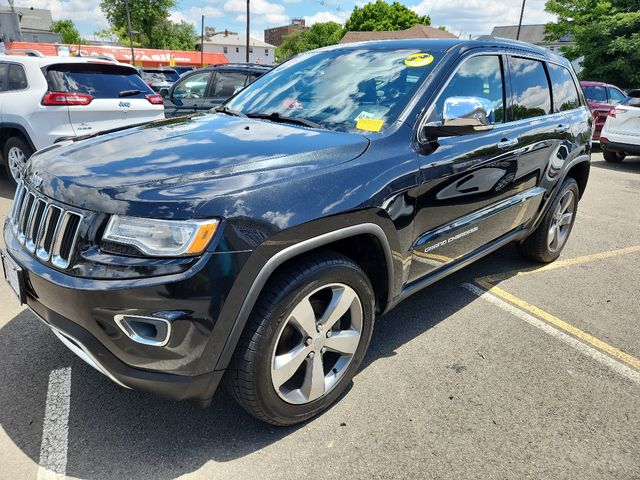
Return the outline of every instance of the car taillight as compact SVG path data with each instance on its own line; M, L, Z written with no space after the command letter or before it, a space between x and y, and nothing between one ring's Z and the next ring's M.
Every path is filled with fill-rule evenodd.
M146 99L152 104L156 105L160 105L164 103L164 101L163 97L159 94L148 94L150 95L146 95Z
M603 143L609 142L608 138L604 137L601 136L600 138L600 142Z
M627 109L619 108L615 108L609 112L609 116L615 118L616 118L616 116L624 113L628 111Z
M43 96L41 104L46 106L75 105L87 105L91 103L93 99L91 95L80 93L56 92L48 92Z

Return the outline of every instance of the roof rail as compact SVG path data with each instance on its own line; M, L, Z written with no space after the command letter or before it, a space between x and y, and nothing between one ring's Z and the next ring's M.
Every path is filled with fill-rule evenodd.
M6 50L2 53L6 55L17 54L23 54L28 56L37 57L44 57L44 55L40 52L36 50L26 49L9 49L11 50Z
M112 55L108 54L92 54L90 55L79 55L80 58L89 58L103 60L119 63L116 58Z

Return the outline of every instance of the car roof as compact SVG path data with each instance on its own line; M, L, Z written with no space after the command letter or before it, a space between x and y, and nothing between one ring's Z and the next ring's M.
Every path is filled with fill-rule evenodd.
M580 85L584 87L595 86L600 86L604 87L609 86L617 88L615 85L603 82L595 81L580 81Z
M41 67L57 64L82 63L96 63L106 65L116 65L122 67L129 67L135 69L131 65L92 57L72 57L50 56L40 56L42 57L23 55L10 55L2 54L0 57L0 61L4 61L27 64L34 64Z
M243 71L261 71L265 72L270 70L274 67L270 65L247 63L227 63L225 64L220 64L208 66L197 70L219 70L223 69Z

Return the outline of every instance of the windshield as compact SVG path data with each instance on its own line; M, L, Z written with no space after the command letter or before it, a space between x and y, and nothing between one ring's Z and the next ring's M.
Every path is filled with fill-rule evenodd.
M171 70L143 70L141 73L142 78L147 82L156 83L165 83L163 82L173 83L179 79L179 75L175 71Z
M394 122L440 58L437 53L421 52L414 49L376 49L358 48L345 50L329 50L313 52L296 57L261 77L225 104L228 109L250 116L267 116L302 120L318 125L323 128L341 131L368 131L379 132Z

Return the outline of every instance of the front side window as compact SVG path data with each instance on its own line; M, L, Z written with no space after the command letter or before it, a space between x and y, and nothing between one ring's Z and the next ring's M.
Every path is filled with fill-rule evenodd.
M181 99L191 99L204 98L207 86L212 73L210 72L202 72L200 73L194 74L177 83L172 94L172 98Z
M4 92L7 91L7 81L8 65L4 63L0 63L0 92Z
M583 87L583 91L587 99L592 102L603 103L607 103L607 96L605 88L600 86L587 86Z
M502 123L504 119L504 86L502 69L500 56L494 55L472 57L466 60L461 64L440 96L436 104L435 117L430 121L441 121L444 102L447 98L456 97L477 97L489 100L493 105L495 123Z
M511 108L511 120L520 120L545 115L551 113L551 94L547 77L543 63L537 60L528 59L516 57L511 57L512 83L512 92L513 98Z
M615 105L617 105L625 101L627 97L619 90L615 88L609 87L607 87L607 88L609 95L609 103Z
M262 76L226 104L228 108L247 114L276 115L312 122L323 128L339 131L380 131L395 121L441 58L441 52L422 52L411 49L371 49L364 47L354 47L349 49L323 50L301 54Z
M548 63L549 73L552 85L554 108L555 113L574 109L580 107L580 102L577 90L571 74L566 68L555 64Z
M27 82L26 75L24 69L21 65L11 64L8 67L8 71L7 90L23 90L27 88Z

